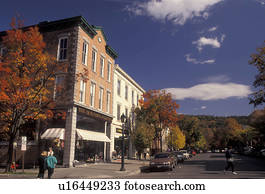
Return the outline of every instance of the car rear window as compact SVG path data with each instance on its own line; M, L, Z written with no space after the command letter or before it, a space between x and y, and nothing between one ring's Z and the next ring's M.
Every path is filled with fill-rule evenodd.
M169 154L165 153L161 154L156 154L154 158L156 159L159 158L168 158L169 156Z

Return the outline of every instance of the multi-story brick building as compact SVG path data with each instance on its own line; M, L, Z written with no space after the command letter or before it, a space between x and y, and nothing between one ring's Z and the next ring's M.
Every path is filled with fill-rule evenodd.
M51 22L46 21L37 24L46 44L47 51L57 58L58 65L65 66L66 71L57 72L54 90L54 98L57 103L55 110L65 111L66 115L66 119L62 122L54 122L49 124L42 136L44 138L53 138L64 139L63 147L64 151L63 158L63 165L67 167L71 167L74 160L81 160L86 161L96 156L96 155L104 160L109 160L111 156L110 146L111 138L111 124L113 117L113 80L115 59L117 58L117 53L107 44L107 40L104 32L101 27L90 25L87 22L82 16L75 17ZM67 88L62 91L55 89L62 83L67 84ZM63 99L58 97L64 93L66 98ZM82 76L78 77L81 72ZM1 46L1 53L3 49Z
M124 114L128 119L126 130L127 138L127 156L134 157L135 151L133 147L132 140L130 135L135 125L135 118L134 109L139 105L139 101L145 91L138 83L123 70L120 66L116 64L114 72L114 89L113 91L114 95L113 108L113 112L114 118L112 124L111 151L115 151L119 153L121 150L121 142L122 128L121 115Z

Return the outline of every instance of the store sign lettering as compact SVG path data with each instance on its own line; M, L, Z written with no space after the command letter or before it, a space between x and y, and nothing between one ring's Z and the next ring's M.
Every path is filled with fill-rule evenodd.
M87 110L83 108L78 108L78 112L81 113L85 114L92 117L100 119L109 121L110 123L112 119L98 113L90 111L91 110Z

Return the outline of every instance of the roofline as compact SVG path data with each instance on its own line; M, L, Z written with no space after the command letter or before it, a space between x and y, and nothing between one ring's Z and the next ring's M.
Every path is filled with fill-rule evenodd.
M99 26L96 26L92 25L93 28L96 32L96 30L100 30L102 33L103 37L106 43L108 40L108 39L105 32L104 33L103 27Z
M118 57L118 53L109 45L106 45L105 48L107 53L114 59L116 59Z
M130 76L117 64L115 64L115 70L121 74L127 79L137 88L142 92L145 93L145 91L134 79Z
M70 24L73 22L74 25L81 26L84 31L92 38L94 38L94 36L98 34L96 31L97 29L101 30L104 38L107 44L107 39L102 27L88 24L87 20L82 16L74 16L76 17L72 17L59 20L51 21L44 21L40 22L37 24L23 27L22 29L26 30L27 29L35 26L39 27L40 32L43 31L48 31L48 28L52 26L57 26L57 28L59 24L67 23ZM116 59L118 56L117 52L112 48L108 45L106 45L105 49L106 49L107 54L114 59ZM5 31L1 31L0 34L0 39L1 41L1 37L7 35L7 30Z

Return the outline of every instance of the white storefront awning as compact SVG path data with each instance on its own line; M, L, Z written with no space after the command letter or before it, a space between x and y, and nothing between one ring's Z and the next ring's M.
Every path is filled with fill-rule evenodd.
M50 128L48 129L41 135L41 139L51 139L58 138L62 140L64 139L64 135L65 129L63 128Z
M80 140L98 141L103 142L111 142L111 140L103 133L96 132L80 129L76 129L77 137ZM63 128L49 128L41 135L41 139L51 139L58 138L62 140L64 140L65 129Z
M85 130L80 129L76 129L77 135L79 139L84 140L94 141L107 142L111 142L111 140L103 133L96 132Z

